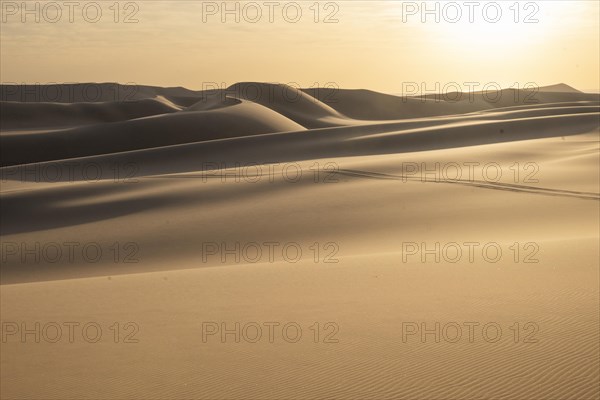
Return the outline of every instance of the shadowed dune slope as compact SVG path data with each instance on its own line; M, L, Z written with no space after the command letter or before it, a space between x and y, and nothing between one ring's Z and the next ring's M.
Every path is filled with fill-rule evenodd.
M267 108L251 102L240 102L224 109L172 113L100 125L93 125L49 132L21 134L3 134L0 138L2 165L24 164L28 163L118 152L192 142L204 141L238 136L264 133L305 130L302 126Z
M156 98L119 102L87 103L75 103L71 104L61 103L38 103L0 102L0 111L2 115L0 122L0 129L5 130L78 126L122 121L155 115L166 114L180 111L180 107L160 95Z

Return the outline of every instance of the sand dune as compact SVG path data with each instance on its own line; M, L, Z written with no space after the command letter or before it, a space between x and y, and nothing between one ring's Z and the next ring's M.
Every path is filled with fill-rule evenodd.
M580 94L584 93L566 84L562 83L559 84L552 85L541 87L540 86L539 91L543 92L564 93L573 93Z
M0 139L3 166L31 163L119 152L178 144L268 133L301 131L307 129L353 126L364 127L346 131L334 130L330 132L371 133L377 131L406 131L414 128L465 122L480 119L517 119L596 112L600 96L569 92L560 85L555 88L564 92L549 92L541 89L535 105L522 105L529 93L522 91L517 95L503 91L502 101L491 103L484 100L481 93L472 94L473 99L460 101L434 101L417 98L404 98L366 91L335 91L331 106L301 91L285 85L257 83L240 83L223 90L196 92L196 97L192 96L193 92L180 89L163 89L143 86L136 95L153 97L135 101L67 104L31 102L2 102L2 132ZM447 120L417 121L413 119L432 116L448 116ZM487 117L463 115L480 111L488 112ZM75 94L80 89L76 86L63 91ZM16 89L4 86L3 92L15 93ZM323 94L323 90L306 90L314 95ZM482 142L492 142L497 140L486 135ZM34 150L28 145L34 139L38 145ZM515 139L508 130L506 136L510 141ZM50 89L37 88L42 93Z
M65 104L61 103L36 103L4 102L0 103L0 109L3 115L1 128L3 131L17 129L64 127L90 125L129 120L154 115L165 114L180 111L180 108L161 96L157 98L126 102L84 103Z
M94 157L87 160L107 167L102 170L108 173L108 165L134 163L138 166L137 175L201 170L204 165L232 166L236 163L259 163L300 161L311 157L318 158L400 153L459 147L580 134L594 130L599 118L598 107L590 106L511 111L477 116L443 118L432 121L413 120L311 130L307 130L266 109L255 110L258 106L248 104L248 111L254 117L272 117L270 125L248 125L246 120L232 126L223 114L173 114L130 122L120 125L113 124L109 133L98 127L93 128L22 135L7 135L2 138L3 149L8 153L3 159L9 165L43 161L42 157L55 160L128 150L143 146L145 150ZM190 126L201 121L213 121L232 128L222 133L218 129L190 130ZM34 137L45 145L38 149L30 149L26 143ZM72 161L66 160L48 164L67 170ZM178 142L196 142L184 146L158 147ZM291 131L265 135L260 132L278 129ZM20 167L6 168L5 176ZM103 141L108 137L115 138L111 141ZM63 179L73 179L66 174ZM87 145L94 142L93 148ZM79 162L81 168L86 164Z
M287 85L277 84L253 83L240 83L230 86L224 93L233 93L234 97L244 98L266 106L308 128L319 128L340 125L348 125L352 123L344 120L347 118L328 105L302 91Z
M150 148L182 143L197 142L246 135L285 131L298 131L304 128L283 116L257 104L245 101L232 105L225 110L219 108L196 111L188 109L184 112L174 113L167 113L100 125L88 125L76 128L23 134L16 132L3 134L0 138L3 165L25 164L35 162L70 158L100 154L113 153L144 148ZM28 144L34 139L39 147L33 148Z
M599 300L600 98L561 84L539 89L537 103L525 103L522 94L506 89L500 102L489 102L481 92L466 101L405 98L363 90L338 90L335 102L324 91L242 82L222 91L196 92L181 88L141 87L129 101L55 102L19 101L20 89L2 86L0 225L3 250L0 272L2 321L42 322L95 321L105 329L103 339L93 345L83 340L33 343L10 335L0 351L1 398L95 399L99 398L300 399L431 399L435 398L504 399L597 399L600 394ZM220 340L219 334L203 341L203 323L269 323L301 325L303 339L291 344L280 335L270 343L265 329L259 342ZM406 256L405 244L467 243L496 244L504 255L491 263L478 249L475 259L448 260L448 254ZM403 336L406 323L433 328L436 323L463 325L463 336L455 342L435 334ZM207 252L207 243L224 248L278 242L272 258L264 247L260 256ZM117 321L136 323L138 343L114 343L110 327ZM67 254L64 243L79 243L71 257L19 252L55 243ZM485 340L480 328L493 323L503 330L498 341ZM92 260L78 249L91 243L104 251ZM479 324L472 342L463 323ZM326 323L335 328L335 341L326 342ZM288 254L280 249L291 242L302 251ZM321 335L314 341L315 322ZM249 91L260 87L259 98Z
M598 95L594 94L551 92L539 87L539 91L506 89L496 92L485 93L480 92L470 93L460 93L454 92L439 94L432 94L421 96L400 96L388 95L367 90L338 90L333 93L315 89L307 89L306 92L314 96L329 96L332 107L346 116L357 119L376 120L426 117L465 113L520 105L533 106L546 103L580 101L599 101ZM558 86L559 91L563 86Z

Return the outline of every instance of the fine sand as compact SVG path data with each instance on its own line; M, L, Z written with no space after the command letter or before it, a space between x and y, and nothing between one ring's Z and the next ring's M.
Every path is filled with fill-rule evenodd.
M103 83L96 101L86 102L80 85L71 85L51 103L33 88L1 86L1 224L0 312L2 321L0 396L5 399L600 399L599 241L600 237L600 97L559 84L531 92L525 90L406 98L363 90L299 89L266 83L240 83L225 90L200 92L179 88L138 87L125 101L114 98L114 92L129 93L128 88Z

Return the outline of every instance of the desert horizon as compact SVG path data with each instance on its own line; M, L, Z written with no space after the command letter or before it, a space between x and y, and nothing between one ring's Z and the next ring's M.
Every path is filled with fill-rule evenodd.
M600 92L600 61L600 8L595 1L450 2L446 1L237 2L189 1L64 2L0 1L0 399L203 399L207 400L328 399L440 399L600 400Z

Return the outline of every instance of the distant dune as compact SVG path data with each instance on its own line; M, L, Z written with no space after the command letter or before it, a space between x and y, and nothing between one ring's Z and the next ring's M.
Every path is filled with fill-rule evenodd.
M539 88L539 91L544 92L567 93L576 93L581 94L582 92L566 84L562 83L559 84L542 87Z

